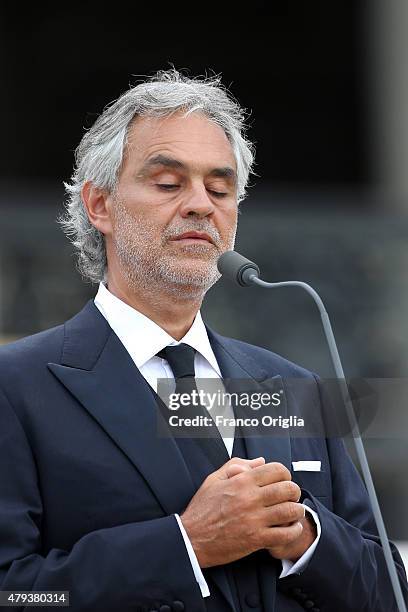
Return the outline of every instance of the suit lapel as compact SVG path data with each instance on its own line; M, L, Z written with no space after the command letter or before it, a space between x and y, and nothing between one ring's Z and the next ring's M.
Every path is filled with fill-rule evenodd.
M166 514L181 513L196 491L189 472L174 439L161 437L158 444L157 423L157 407L150 388L124 347L91 300L78 315L66 323L64 348L61 364L49 363L48 367L64 386L72 393L143 475Z
M197 490L178 447L173 438L157 438L156 404L147 383L123 346L91 299L83 310L65 324L65 337L61 363L48 363L49 369L95 419L142 474L166 514L178 513L185 508ZM234 603L226 575L222 567L213 567L210 575L234 612Z

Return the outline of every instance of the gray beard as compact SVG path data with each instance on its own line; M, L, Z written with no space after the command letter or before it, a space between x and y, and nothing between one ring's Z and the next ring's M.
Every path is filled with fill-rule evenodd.
M181 220L164 230L161 244L157 243L156 226L146 221L144 217L130 215L123 202L115 199L114 210L114 225L115 233L113 245L130 290L136 293L143 290L151 294L166 292L179 299L199 299L222 277L217 268L217 261L222 252L234 248L236 228L232 229L223 246L219 233L208 221L199 219ZM174 251L170 252L168 240L172 237L193 230L206 232L210 235L216 246L210 246L206 243L201 244L179 245L177 249L189 254L192 260L197 259L201 265L191 267L181 265L180 261L183 256Z

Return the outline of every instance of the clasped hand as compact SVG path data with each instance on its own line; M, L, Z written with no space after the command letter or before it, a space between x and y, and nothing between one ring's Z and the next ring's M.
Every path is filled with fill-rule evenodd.
M234 457L206 478L180 517L194 550L201 568L230 563L260 549L267 549L274 558L295 561L302 556L316 538L316 530L312 522L306 518L304 506L300 503L301 491L298 485L291 480L291 473L283 464L276 462L265 463L264 457L249 460Z

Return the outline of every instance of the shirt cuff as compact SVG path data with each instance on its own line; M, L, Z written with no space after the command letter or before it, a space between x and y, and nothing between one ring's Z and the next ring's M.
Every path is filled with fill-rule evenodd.
M283 578L287 576L295 573L299 574L305 569L313 554L316 548L320 538L321 534L321 525L317 513L305 504L302 504L306 511L308 511L312 516L315 522L317 530L317 534L316 538L310 546L299 559L295 563L289 560L283 559L282 562L282 571L278 578Z
M200 588L201 592L203 598L210 596L210 592L200 567L198 561L191 543L178 514L174 514L178 523L187 551L192 567L196 580Z

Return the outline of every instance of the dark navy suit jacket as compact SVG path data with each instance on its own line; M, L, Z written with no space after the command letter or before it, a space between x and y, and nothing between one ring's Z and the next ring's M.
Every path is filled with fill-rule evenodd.
M157 439L155 403L151 390L114 332L91 300L82 311L64 324L0 348L0 590L69 590L71 611L184 610L188 612L205 612L205 607L174 513L182 513L197 489L174 439ZM301 609L299 605L326 612L390 612L396 609L365 488L339 439L292 438L247 437L248 457L264 456L266 461L279 461L291 469L293 460L322 460L322 472L293 472L293 477L302 489L302 496L318 512L322 529L321 540L304 572L279 580L280 563L267 554L260 568L260 585L264 609L273 612L277 600L282 612ZM313 375L265 349L221 336L207 327L209 338L224 378L251 378L258 382L278 376L309 379L309 398L323 411L318 382ZM211 569L211 579L223 597L222 612L235 610L223 565ZM287 401L291 414L301 414L304 396L288 393ZM394 557L406 592L405 576L400 556L392 544Z

